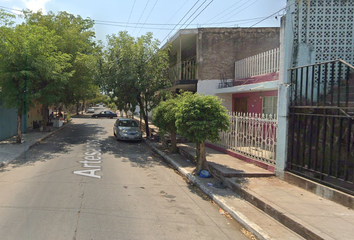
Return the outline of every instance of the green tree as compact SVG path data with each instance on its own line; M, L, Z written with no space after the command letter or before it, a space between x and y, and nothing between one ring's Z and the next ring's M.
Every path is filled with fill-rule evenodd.
M127 32L121 32L117 35L106 36L108 44L107 49L105 52L105 58L106 60L103 66L104 70L104 81L102 85L105 91L115 103L119 111L123 111L127 114L128 110L134 112L137 105L136 97L136 93L133 89L135 82L135 78L136 74L133 60L134 52L134 38L128 35Z
M153 39L151 32L136 39L135 39L126 32L121 32L117 35L112 35L107 37L108 45L104 55L102 67L102 82L100 85L104 91L114 99L118 109L121 110L134 112L137 105L139 105L141 114L145 122L146 135L149 136L148 114L161 100L165 98L166 93L163 89L171 85L166 75L168 64L168 49L162 50L158 49L159 42Z
M133 90L135 91L140 110L145 123L145 127L146 135L149 136L150 134L148 119L148 113L159 104L161 100L165 99L169 92L165 89L171 85L171 83L167 76L168 62L168 54L169 48L162 50L159 49L160 42L153 39L152 33L148 33L137 39L135 46L134 64L136 73L135 82Z
M57 14L50 12L44 16L41 11L33 12L28 10L24 12L24 19L28 25L34 25L44 27L51 31L57 36L55 43L58 52L67 53L70 57L69 62L71 66L69 70L74 73L64 85L64 90L58 93L60 99L65 105L76 104L78 113L78 106L80 101L84 102L89 98L94 96L92 93L93 86L95 82L97 63L100 53L100 48L96 46L94 41L95 33L93 29L94 21L90 19L84 19L80 16L75 16L66 12L58 12Z
M177 143L176 134L177 130L176 123L177 103L181 100L181 96L176 98L171 98L165 101L160 102L158 106L153 110L153 124L163 131L170 132L171 138L171 151L175 153L176 151L177 153Z
M5 105L9 107L14 107L18 109L18 131L17 142L21 143L21 125L22 115L28 111L33 105L36 100L47 106L56 102L58 93L62 88L62 83L66 81L71 74L67 69L71 65L68 63L69 55L57 51L55 43L59 41L56 35L45 27L34 25L29 25L24 23L15 27L2 26L0 30L0 55L1 59L0 64L0 80L4 97Z
M208 140L214 142L219 140L219 131L227 131L229 127L229 119L226 108L222 106L220 99L214 96L208 95L204 95L185 93L177 105L176 122L178 133L184 136L188 139L196 144L197 163L196 172L197 173L204 169L209 170L208 164L206 159L205 150L205 141Z

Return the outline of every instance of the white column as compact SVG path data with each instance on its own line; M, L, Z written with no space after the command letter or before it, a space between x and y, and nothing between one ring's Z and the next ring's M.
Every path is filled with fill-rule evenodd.
M288 115L290 99L289 85L290 81L290 73L288 70L291 66L293 51L293 47L294 35L293 31L294 19L293 13L295 12L295 0L288 0L287 5L288 6L287 13L284 20L283 17L281 22L280 41L280 70L279 77L278 104L278 119L277 140L276 159L276 163L275 172L278 177L283 178L284 174L284 170L286 165L288 149Z

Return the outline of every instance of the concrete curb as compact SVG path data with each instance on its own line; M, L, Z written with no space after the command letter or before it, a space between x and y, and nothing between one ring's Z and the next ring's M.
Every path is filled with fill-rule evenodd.
M58 131L59 131L65 128L70 124L71 124L71 121L67 123L61 127L57 129L56 129L45 136L42 137L35 141L31 144L27 146L26 150L24 152L28 151L30 149L35 145L41 141L50 137L55 133ZM12 163L15 159L13 159L5 163L1 163L0 166L0 168L6 167L8 165Z
M225 211L231 215L234 219L248 231L252 233L258 240L271 240L272 238L260 227L249 219L247 217L230 206L221 198L217 196L198 180L199 179L184 169L177 163L172 159L161 151L156 148L150 141L144 140L145 142L151 149L157 153L173 166L176 169L207 195L218 205Z

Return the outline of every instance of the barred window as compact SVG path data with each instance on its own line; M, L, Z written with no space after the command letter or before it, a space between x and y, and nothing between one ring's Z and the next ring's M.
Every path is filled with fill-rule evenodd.
M262 113L265 114L273 114L271 115L277 114L277 103L278 97L276 96L269 96L267 97L263 97L263 104Z

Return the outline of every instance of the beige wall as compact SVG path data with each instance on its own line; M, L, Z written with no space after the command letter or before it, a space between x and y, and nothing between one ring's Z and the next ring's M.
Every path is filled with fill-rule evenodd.
M206 80L213 79L221 79L221 74L226 79L234 79L234 63L237 61L256 54L279 47L280 38L279 40L280 27L270 27L268 28L202 28L198 29L198 42L197 51L198 73L198 79Z
M29 129L33 129L33 121L37 121L39 124L39 122L44 120L43 119L41 112L41 105L39 104L35 104L35 107L31 109L31 110L27 112L27 128Z

